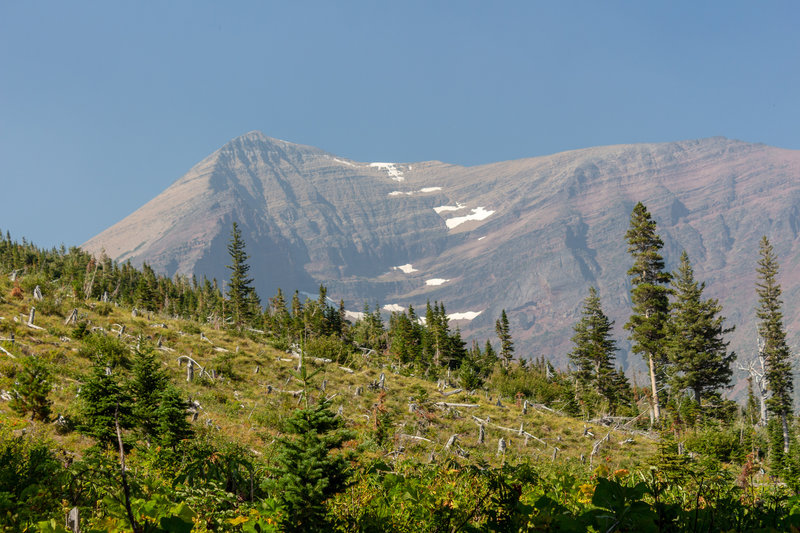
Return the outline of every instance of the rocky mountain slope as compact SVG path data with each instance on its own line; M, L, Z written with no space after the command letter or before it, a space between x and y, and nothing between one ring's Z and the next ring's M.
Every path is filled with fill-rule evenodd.
M86 250L138 265L145 261L162 273L198 274L227 280L227 245L233 220L240 224L250 257L251 272L263 302L279 288L312 292L323 282L334 300L344 299L347 309L359 312L365 301L392 309L411 306L424 309L426 301L444 300L453 322L468 336L481 340L494 336L494 322L504 307L508 313L519 356L545 356L565 365L572 328L589 285L598 286L606 312L617 322L618 338L623 342L629 309L627 270L630 262L624 237L633 204L643 200L658 223L668 267L675 267L682 248L688 251L697 275L708 283L707 294L721 299L730 323L737 325L732 344L741 357L750 357L756 348L754 280L759 237L765 234L771 239L781 262L787 327L792 345L798 347L800 274L795 268L800 250L800 152L720 138L670 143L608 146L466 168L435 161L412 163L368 163L346 160L316 148L289 143L253 131L226 144L137 211L82 245ZM627 361L624 349L619 358L627 365L640 366L638 356Z

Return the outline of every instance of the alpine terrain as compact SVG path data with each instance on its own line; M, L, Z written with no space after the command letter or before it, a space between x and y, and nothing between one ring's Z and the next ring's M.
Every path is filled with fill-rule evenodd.
M445 301L452 324L480 342L494 337L495 322L505 308L519 356L531 358L542 355L564 366L573 328L590 285L597 287L622 349L619 358L624 365L644 369L642 358L627 356L627 333L622 328L630 314L629 256L625 236L632 207L641 200L651 211L665 244L663 251L668 270L676 268L685 247L698 279L706 281L708 296L719 298L728 324L736 326L731 346L744 359L756 351L755 286L759 238L768 235L780 262L789 345L798 347L800 326L800 271L793 268L800 253L800 152L718 138L659 144L620 145L577 150L547 156L466 167L435 161L407 163L357 162L314 148L271 138L253 131L228 143L196 165L152 201L82 245L85 250L139 266L145 262L163 275L184 274L227 280L228 246L233 221L241 229L257 291L263 303L279 289L315 294L321 282L328 287L328 296L357 313L367 304L390 311L411 306L424 311L426 301Z

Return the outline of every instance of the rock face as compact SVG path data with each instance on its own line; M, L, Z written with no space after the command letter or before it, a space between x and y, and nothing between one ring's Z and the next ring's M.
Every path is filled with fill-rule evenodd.
M629 285L626 274L631 262L624 238L633 205L642 200L656 219L668 268L676 266L682 248L687 250L698 278L707 281L706 294L720 299L730 323L737 326L732 345L742 357L751 357L756 347L754 280L759 238L766 234L775 246L782 268L786 321L792 346L798 346L800 270L795 269L800 251L800 152L718 138L670 143L600 147L474 167L463 167L434 161L408 164L356 162L339 158L316 148L289 143L253 131L224 145L142 208L82 245L86 250L138 265L145 261L158 271L228 279L226 247L233 220L242 228L257 289L263 302L280 288L314 293L323 282L334 300L344 299L347 308L358 312L364 304L423 308L427 300L442 300L464 334L480 340L494 337L494 322L505 307L519 356L544 356L565 365L573 326L589 286L598 286L605 311L615 320L622 364L643 367L638 355L627 360L624 325L629 315Z

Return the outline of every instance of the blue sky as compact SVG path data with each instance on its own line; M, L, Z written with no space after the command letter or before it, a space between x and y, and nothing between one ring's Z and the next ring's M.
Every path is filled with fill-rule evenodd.
M311 2L152 2L29 2L6 0L0 3L0 182L3 199L0 228L44 246L78 245L135 210L232 137L254 130L362 161L416 161L432 159L467 165L554 153L575 148L622 143L671 141L719 135L800 150L800 4L793 2L487 2Z

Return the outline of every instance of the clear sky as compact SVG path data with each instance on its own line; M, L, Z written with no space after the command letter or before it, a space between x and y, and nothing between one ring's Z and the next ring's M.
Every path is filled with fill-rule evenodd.
M228 140L255 129L274 137L315 146L355 160L407 162L434 159L466 165L533 156L596 145L683 140L717 135L800 150L800 2L718 1L623 2L355 1L167 1L107 2L2 0L0 8L0 228L44 246L77 245L131 213Z

